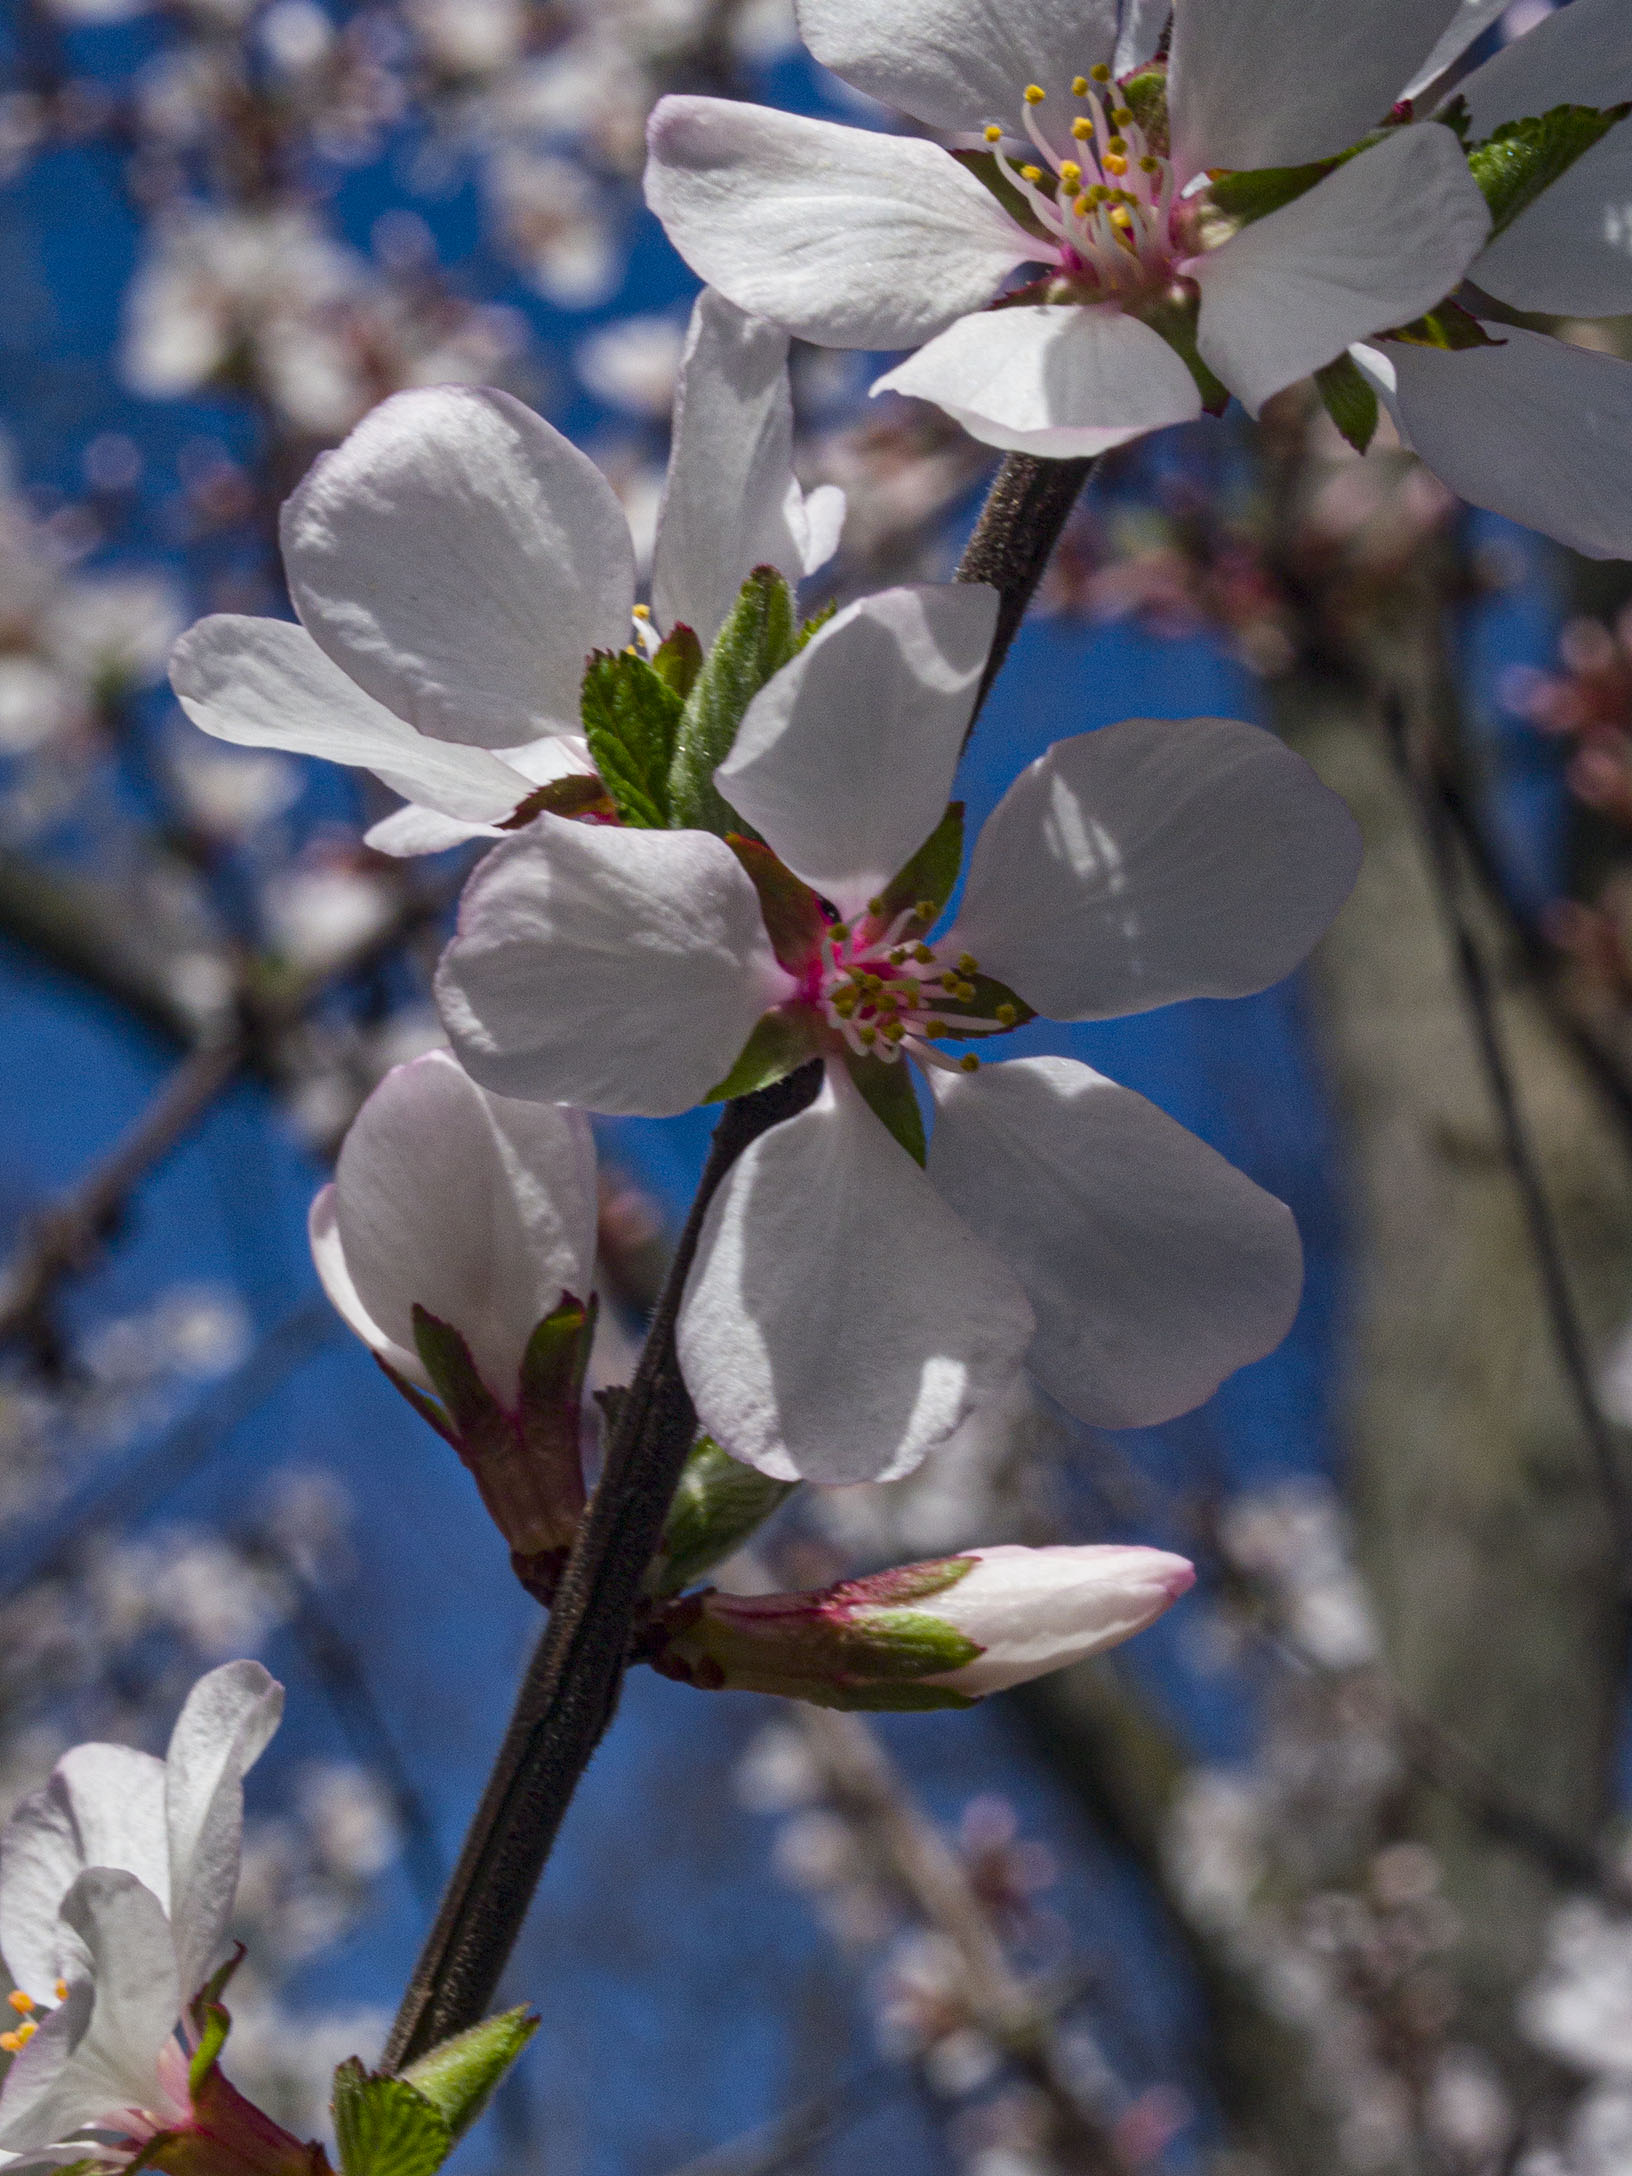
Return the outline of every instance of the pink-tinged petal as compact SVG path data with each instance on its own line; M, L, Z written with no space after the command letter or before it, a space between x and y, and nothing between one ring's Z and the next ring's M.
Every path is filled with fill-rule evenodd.
M319 459L284 509L280 531L295 609L322 649L376 700L434 739L491 748L511 746L577 722L579 689L588 652L627 642L635 579L633 548L618 501L590 458L527 407L503 392L462 385L401 392L377 406L336 451Z
M1482 289L1521 310L1590 318L1632 312L1632 125L1623 120L1551 185L1482 255L1473 275ZM1632 99L1632 13L1623 0L1572 0L1487 61L1456 87L1468 100L1476 140L1490 134L1503 122L1572 103L1604 108Z
M722 793L791 869L848 916L859 913L919 848L943 815L996 623L997 593L983 584L902 586L861 599L841 611L751 702L731 754L715 773Z
M710 1208L680 1316L678 1343L682 1371L703 1426L732 1454L773 1477L837 1483L896 1478L912 1469L981 1405L1008 1388L1032 1334L1031 1310L1001 1259L976 1240L846 1081L836 1087L831 1076L813 1106L760 1138L731 1170Z
M959 939L986 970L1011 986L1034 1008L1062 1021L1115 1017L1194 997L1238 997L1266 987L1290 973L1328 926L1357 876L1362 845L1350 812L1303 761L1268 732L1230 719L1130 720L1055 744L1016 779L977 839L956 927Z
M1032 258L1036 245L1000 211L995 199L945 151L927 142L884 135L732 101L688 96L663 98L654 110L648 132L647 201L692 269L741 308L819 345L888 349L914 345L991 299L1014 268Z
M579 1110L494 1096L476 1084L447 1052L433 1051L393 1070L365 1102L339 1153L333 1218L344 1268L362 1315L388 1349L413 1350L415 1304L462 1332L484 1382L504 1406L515 1404L522 1358L533 1331L569 1291L587 1301L593 1281L597 1215L594 1143L587 1121Z
M467 823L484 823L510 813L529 788L510 765L484 748L459 746L426 737L367 694L324 654L304 628L283 621L236 615L213 615L182 635L172 655L171 681L183 709L194 724L218 739L370 768L405 795Z
M1200 416L1201 399L1191 372L1173 348L1146 325L1112 305L1010 305L964 317L876 382L873 393L892 391L933 402L982 443L1057 458L1097 454L1156 429Z
M1078 1662L1122 1642L1148 1627L1194 1584L1194 1567L1184 1558L1149 1547L1104 1545L1029 1547L1001 1545L964 1552L976 1567L943 1593L920 1605L984 1649L978 1659L928 1682L944 1684L973 1697L983 1696Z
M791 997L796 986L775 962L753 886L729 848L709 834L597 827L544 816L486 856L465 889L456 936L437 971L437 1002L454 1051L472 1076L496 1094L620 1114L668 1116L690 1108L726 1075L761 1014Z
M1026 85L1040 85L1048 95L1039 120L1048 127L1059 108L1058 135L1068 144L1069 120L1080 110L1069 90L1074 76L1111 59L1118 29L1116 0L798 0L799 31L818 61L867 94L936 128L968 132L996 122L1018 130Z
M1073 1061L1040 1057L989 1065L974 1075L935 1075L936 1120L929 1155L929 1176L974 1232L1008 1261L1026 1291L1038 1323L1028 1365L1040 1385L1081 1420L1106 1427L1151 1425L1201 1404L1226 1376L1277 1347L1295 1318L1301 1289L1301 1248L1291 1212L1155 1106Z
M331 1182L315 1196L308 1215L308 1240L319 1279L330 1302L347 1325L387 1366L429 1392L435 1389L416 1351L393 1340L369 1313L358 1294L346 1258L339 1222L337 1186Z
M1170 80L1173 139L1183 179L1208 169L1293 166L1338 154L1386 118L1405 84L1431 52L1457 9L1453 0L1241 0L1175 0Z
M256 1661L234 1661L207 1674L194 1685L173 1728L164 1765L173 1947L182 2000L190 2000L219 1960L237 1891L243 1827L243 1778L277 1729L283 1710L283 1687Z
M1394 375L1393 403L1405 435L1428 467L1464 499L1549 535L1589 558L1632 558L1632 364L1519 328L1493 324L1487 328L1499 345L1450 353L1393 342L1367 354Z
M1491 215L1452 131L1436 124L1400 129L1279 210L1245 227L1227 243L1184 267L1201 290L1197 345L1209 365L1254 415L1269 396L1339 356L1349 344L1388 326L1410 323L1456 287L1488 237Z
M774 565L794 584L811 568L807 558L813 544L804 499L792 471L793 415L787 371L788 335L762 320L747 316L719 294L706 288L694 309L676 397L671 452L653 562L653 607L661 629L687 623L707 647L728 615L748 574L759 564ZM823 543L838 544L834 514L842 521L843 493L819 501Z

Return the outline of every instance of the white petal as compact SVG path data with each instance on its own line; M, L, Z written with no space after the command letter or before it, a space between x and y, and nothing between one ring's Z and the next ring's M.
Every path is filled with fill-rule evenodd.
M1120 78L1144 67L1157 55L1163 33L1171 20L1171 0L1123 0L1121 27L1112 64L1114 73Z
M812 1107L761 1137L732 1168L710 1208L681 1312L678 1342L682 1371L703 1425L731 1454L778 1478L841 1483L894 1478L909 1471L980 1405L1009 1386L1032 1333L1031 1311L1001 1260L972 1236L849 1084L829 1080Z
M1036 245L1005 217L988 191L943 150L929 142L892 137L732 101L687 96L660 100L649 123L646 195L677 249L698 274L739 306L820 345L889 348L914 345L993 297L1012 268L1031 259Z
M635 581L633 548L619 503L591 460L535 413L502 391L444 385L396 394L373 410L336 451L320 458L284 509L281 526L284 558L296 610L321 647L375 698L432 738L486 747L510 746L577 722L579 689L588 652L626 642Z
M762 320L746 316L720 294L705 288L694 309L676 396L671 452L653 562L653 607L660 628L688 623L707 647L727 616L743 583L756 564L772 564L795 584L806 571L802 546L789 524L790 490L794 508L803 513L803 500L792 475L793 415L787 372L788 335Z
M506 833L497 825L465 822L411 802L369 828L362 841L371 851L403 859L442 852L477 837L502 838Z
M92 1990L89 2022L50 2086L0 2138L6 2146L60 2139L76 2128L112 2119L125 2110L154 2106L161 2097L157 2061L178 2020L181 1998L169 1924L157 1899L133 1874L94 1865L79 1877L64 1903L64 1916L89 1953Z
M20 1801L0 1834L0 1952L14 1983L38 2002L51 2002L58 1973L58 1918L61 1902L84 1865L66 1791L58 1778Z
M337 1187L331 1182L315 1196L308 1215L308 1237L314 1263L326 1295L347 1326L386 1364L428 1392L435 1389L416 1352L393 1341L362 1305L347 1264L339 1224Z
M581 824L545 816L486 856L464 891L457 933L437 972L437 999L450 1040L466 1070L494 1093L612 1113L668 1116L692 1107L727 1073L761 1014L791 996L794 986L772 954L753 886L724 842L704 833L643 831Z
M1547 189L1481 257L1474 275L1482 288L1519 309L1565 315L1606 316L1632 312L1632 124L1623 120ZM1488 135L1503 122L1568 103L1607 107L1632 98L1632 13L1623 0L1572 0L1487 61L1456 88L1468 98L1476 138Z
M798 0L800 33L818 60L864 93L938 128L967 132L997 121L1018 129L1026 85L1036 83L1049 94L1039 118L1047 127L1057 107L1063 110L1058 133L1066 138L1070 120L1080 108L1070 99L1072 77L1112 58L1117 26L1116 0Z
M1547 534L1591 558L1632 558L1632 364L1504 324L1487 328L1502 345L1448 353L1390 341L1385 352L1396 373L1398 414L1407 437L1428 466L1453 490L1472 502Z
M1399 94L1404 99L1417 100L1465 53L1510 4L1512 0L1460 0L1460 4L1431 52Z
M1185 1558L1147 1547L1106 1545L1029 1547L1001 1545L963 1552L975 1559L975 1568L944 1593L921 1605L980 1645L984 1651L975 1661L927 1682L943 1683L978 1698L1104 1651L1143 1630L1194 1584L1194 1568Z
M121 1869L135 1875L167 1908L169 1897L168 1845L164 1819L164 1764L148 1754L123 1746L90 1742L72 1748L59 1759L46 1788L67 1808L81 1865Z
M966 316L875 383L872 392L893 391L932 401L984 444L1059 458L1096 454L1156 429L1199 416L1202 404L1193 376L1178 354L1156 332L1112 305L1015 305Z
M973 1075L935 1075L937 1114L930 1148L929 1175L973 1230L1008 1259L1035 1310L1038 1331L1027 1364L1042 1387L1082 1421L1108 1427L1150 1425L1191 1410L1229 1374L1278 1346L1296 1314L1301 1286L1301 1248L1290 1211L1153 1105L1071 1060L1042 1057L989 1065Z
M1185 721L1130 720L1055 744L1016 779L977 839L956 927L959 939L982 965L1042 1012L1064 1021L1115 1017L1194 997L1238 997L1263 988L1289 974L1325 929L1354 883L1362 848L1349 811L1302 760L1266 731L1228 719Z
M1202 290L1197 343L1206 362L1254 414L1270 395L1336 358L1350 343L1389 326L1407 323L1442 300L1459 282L1489 233L1490 212L1452 132L1431 123L1399 130L1275 213L1249 225L1219 249L1190 262L1185 269Z
M327 657L304 628L280 620L217 614L200 622L180 638L172 655L171 680L182 707L194 724L215 737L243 745L271 747L372 769L400 783L398 790L451 816L480 823L510 813L528 789L511 767L489 751L427 738L371 698Z
M1206 168L1257 168L1300 164L1337 154L1385 119L1407 81L1434 47L1456 8L1457 0L1192 0L1175 0L1170 82L1173 140L1185 180Z
M866 597L845 608L752 700L730 756L715 773L722 792L790 867L848 916L858 913L922 844L943 816L996 621L997 593L984 584L905 586Z
M68 1996L38 2020L38 2029L8 2066L0 2093L0 2149L8 2165L15 2159L49 2158L55 2135L75 2126L59 2121L55 2090L88 2026L94 1997L89 1978L82 1978L70 1988ZM84 2146L63 2151L59 2148L55 2158L71 2161L84 2155Z
M433 1051L391 1071L363 1106L343 1144L337 1166L338 1224L345 1265L365 1312L399 1348L412 1348L415 1303L462 1332L485 1384L505 1406L514 1407L524 1350L537 1324L557 1307L567 1290L587 1301L593 1278L597 1211L594 1144L582 1112L493 1096L475 1084L447 1052Z
M827 564L838 550L847 510L846 494L841 487L831 484L818 485L806 494L795 483L790 486L786 517L801 557L801 571L806 575L814 573Z
M283 1709L283 1689L258 1662L236 1661L212 1671L194 1685L171 1733L165 1765L166 1799L175 1962L182 1998L190 2001L219 1958L237 1890L243 1823L243 1776L256 1761L277 1728Z

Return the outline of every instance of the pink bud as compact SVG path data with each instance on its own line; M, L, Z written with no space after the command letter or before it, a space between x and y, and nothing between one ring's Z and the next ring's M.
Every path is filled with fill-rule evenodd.
M977 1658L932 1681L974 1697L997 1691L1065 1666L1117 1644L1147 1627L1195 1583L1194 1567L1184 1558L1154 1548L1110 1545L1028 1547L1005 1545L965 1552L975 1568L929 1604L934 1613L984 1650Z

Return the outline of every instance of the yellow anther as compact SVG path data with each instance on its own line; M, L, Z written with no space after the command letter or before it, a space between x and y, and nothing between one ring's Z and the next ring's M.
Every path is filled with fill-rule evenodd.
M1024 96L1027 104L1034 106L1043 102L1046 94L1042 87L1034 83L1025 87Z
M58 1979L55 1984L54 1991L56 1999L60 2002L66 1999L69 1991L66 1981L62 1979Z
M1092 78L1096 83L1103 84L1108 83L1111 79L1111 69L1107 64L1101 63L1094 66L1090 71Z
M1094 206L1101 206L1112 200L1113 193L1104 183L1097 183L1088 193L1089 199Z
M1036 185L1043 180L1043 170L1034 164L1029 164L1020 169L1021 177L1029 183Z
M1114 154L1107 153L1103 162L1105 171L1118 177L1125 175L1128 170L1128 162L1125 157Z
M907 1031L903 1023L898 1020L892 1020L883 1027L882 1032L886 1040L893 1044L899 1044L905 1037Z
M847 1019L856 1010L857 994L853 989L847 988L834 993L830 1001L835 1012L843 1019Z
M630 644L624 646L623 654L633 657L638 657L640 653L636 645Z
M903 965L911 955L908 946L899 946L892 949L888 955L888 959L892 965L899 966Z
M965 950L959 957L956 963L958 972L963 975L977 974L979 970L978 960Z
M1080 142L1090 141L1094 133L1092 123L1085 117L1079 116L1072 121L1071 132L1074 139Z
M1123 233L1131 232L1133 222L1131 214L1124 206L1118 205L1108 214L1111 224Z
M885 912L886 902L882 896L876 896L868 901L867 908L869 915L880 916Z
M1088 194L1084 193L1074 200L1072 208L1075 214L1080 217L1086 216L1094 207L1094 199Z
M1115 156L1126 156L1127 146L1125 139L1118 134L1108 139L1106 148L1109 153Z
M966 1053L958 1060L960 1070L967 1074L977 1072L980 1067L980 1059L972 1053Z
M1080 97L1085 96L1089 88L1089 80L1086 76L1078 75L1073 79L1072 88L1073 95Z
M934 955L932 949L921 942L912 947L912 957L918 964L929 964L933 962Z
M1110 117L1114 126L1120 131L1134 125L1135 115L1131 109L1125 107L1113 110Z
M1082 179L1082 169L1075 161L1067 161L1062 163L1060 170L1060 182L1068 189L1074 190L1080 187Z
M1012 1028L1016 1023L1018 1017L1017 1008L1013 1003L1003 1002L995 1008L995 1017L1004 1028Z
M958 984L954 993L959 1002L966 1003L972 1002L976 997L977 993L975 985L966 981Z
M988 124L983 131L985 141L989 144L995 144L1001 141L1003 134L1002 128L995 124Z
M35 2008L34 2000L21 1989L15 1989L8 1994L7 2001L13 2009L26 2016Z
M932 1018L923 1023L922 1033L931 1037L945 1035L948 1031L947 1023L937 1018Z
M0 2048L9 2054L17 2054L37 2032L37 2025L31 2020L22 2023L14 2030L0 2033Z
M877 1030L870 1026L860 1028L857 1032L859 1042L865 1047L870 1048L874 1045L877 1039Z
M1161 162L1156 156L1147 154L1139 162L1141 171L1147 174L1154 175L1160 171Z
M632 608L632 616L636 619L642 621L649 621L651 617L651 606L641 603L636 603Z
M826 933L829 940L835 947L842 946L849 938L851 933L848 925L841 922L830 925Z
M928 922L934 918L936 911L935 901L928 899L921 899L915 903L913 910L913 917L921 921Z

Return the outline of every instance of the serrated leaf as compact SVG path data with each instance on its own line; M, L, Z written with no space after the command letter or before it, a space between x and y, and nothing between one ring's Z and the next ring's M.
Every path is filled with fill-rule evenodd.
M667 785L668 820L675 827L707 829L722 837L733 831L747 836L749 828L719 793L712 774L730 753L747 707L757 693L794 655L797 636L794 600L786 580L772 567L755 568L703 663L680 718Z
M907 908L925 905L933 911L916 917L901 933L906 940L922 935L940 915L952 893L962 864L964 835L964 803L952 802L932 833L884 889L875 912L869 907L869 924L880 930L889 927Z
M481 2113L497 2086L538 2029L539 2018L523 2005L490 2018L440 2044L403 2071L401 2076L439 2113L456 2142Z
M451 2126L436 2106L403 2077L369 2075L354 2057L338 2067L334 2075L333 2111L343 2176L434 2176L454 2144Z
M699 1579L730 1555L762 1525L799 1484L774 1480L729 1455L705 1433L691 1451L670 1507L660 1548L647 1579L647 1591L658 1598L673 1595Z
M729 1100L758 1091L786 1077L817 1052L808 1017L779 1009L762 1015L727 1075L701 1098L704 1104Z
M1606 109L1564 104L1539 115L1519 118L1504 123L1489 138L1467 150L1468 166L1492 214L1491 240L1499 235L1632 110L1632 102Z
M1378 397L1372 384L1350 355L1346 353L1314 373L1315 382L1329 416L1344 439L1362 455L1367 452L1377 429L1380 413Z
M498 824L497 829L509 831L523 828L538 816L547 812L570 820L592 814L611 816L617 812L602 778L591 774L574 774L547 782L525 797L510 816Z
M779 963L791 973L800 974L819 952L828 924L816 894L794 875L763 842L731 832L725 839L756 888L766 932Z
M893 1062L845 1051L845 1063L851 1079L871 1109L898 1142L921 1167L927 1163L927 1137L908 1065L899 1059Z
M1247 225L1272 213L1299 198L1334 171L1340 160L1329 158L1301 165L1230 172L1213 177L1208 192L1213 204L1228 217Z
M415 1302L412 1318L416 1349L440 1399L455 1435L463 1443L477 1442L503 1425L503 1416L492 1393L481 1378L462 1333Z
M582 684L581 715L592 758L625 824L640 828L667 828L669 821L668 777L684 705L676 689L637 652L596 652L591 658Z
M836 615L839 609L838 599L833 598L817 609L798 626L794 639L793 654L798 655L809 643Z

